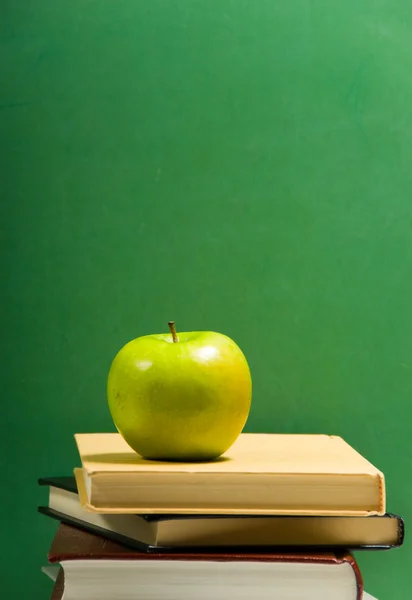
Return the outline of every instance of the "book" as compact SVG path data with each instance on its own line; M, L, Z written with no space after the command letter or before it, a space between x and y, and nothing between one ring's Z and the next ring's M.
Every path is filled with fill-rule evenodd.
M323 435L307 435L241 434L227 453L215 461L198 463L173 463L145 460L131 449L119 434L115 433L76 434L75 438L81 460L85 491L81 501L87 510L104 513L171 514L268 514L356 516L381 515L385 513L385 483L383 474L340 437Z
M64 574L60 579L64 578L64 596L71 599L92 600L135 599L137 592L139 597L154 600L209 600L212 596L215 600L248 599L252 596L257 600L298 600L304 596L307 600L320 600L332 597L336 600L361 600L363 591L362 577L355 559L350 553L298 553L244 554L230 553L217 555L208 553L150 554L128 549L116 543L60 523L48 554L49 563L60 563Z
M60 569L56 582L54 586L52 595L50 600L62 600L64 592L64 574L62 569ZM364 592L362 600L379 600L373 597L368 593ZM333 593L325 600L335 600Z
M238 550L254 548L281 548L296 549L300 547L323 549L347 548L351 550L376 549L387 549L402 545L404 538L404 521L398 516L389 514L367 517L270 516L178 515L127 515L93 513L85 510L80 504L74 476L39 479L39 484L49 488L48 505L38 507L39 512L59 521L111 539L129 547L144 551L175 551L182 547L195 552L209 547L217 552L236 546ZM84 486L83 478L79 477L79 487Z
M54 581L56 581L60 571L60 566L58 565L44 565L41 569L44 574L48 577Z

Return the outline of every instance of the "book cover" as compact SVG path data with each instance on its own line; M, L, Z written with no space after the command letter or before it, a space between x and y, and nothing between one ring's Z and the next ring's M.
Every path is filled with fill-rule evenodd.
M206 587L212 585L210 577L216 578L220 596L234 585L238 585L239 576L260 595L259 585L262 585L263 598L276 582L276 589L280 590L283 581L283 595L288 590L296 594L301 589L305 580L309 583L312 595L316 589L333 590L336 581L336 598L349 598L348 590L351 590L351 598L361 600L363 591L363 583L360 571L355 559L349 552L335 553L312 553L306 552L282 553L237 553L234 549L231 553L217 554L205 552L196 554L184 552L167 554L138 552L111 541L60 523L48 554L49 563L61 563L68 584L67 574L74 579L81 574L82 579L78 585L87 585L87 575L89 571L96 579L98 572L108 578L107 585L113 586L120 585L126 596L134 589L133 582L138 581L142 588L151 590L155 579L157 592L167 588L176 569L181 573L174 583L186 596L197 582L203 599L208 592L200 586L202 581ZM310 576L311 571L316 574L315 578ZM174 596L179 592L176 587ZM188 563L194 563L193 569ZM335 571L334 567L342 567ZM266 581L261 580L262 575Z

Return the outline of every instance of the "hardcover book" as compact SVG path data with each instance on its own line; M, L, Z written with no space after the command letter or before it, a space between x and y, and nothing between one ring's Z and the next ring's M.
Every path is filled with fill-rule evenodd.
M170 463L145 460L132 450L118 433L101 434L76 434L75 438L81 458L85 492L81 500L86 510L104 513L174 514L319 515L360 516L381 515L385 513L385 484L383 474L340 437L324 435L241 434L228 453L213 462L191 463Z

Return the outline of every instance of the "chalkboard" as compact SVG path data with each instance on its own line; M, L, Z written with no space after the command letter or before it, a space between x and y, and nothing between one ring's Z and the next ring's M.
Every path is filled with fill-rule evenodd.
M165 331L171 318L180 330L216 330L233 337L247 355L253 376L253 406L246 431L321 432L341 435L387 474L388 509L412 519L412 457L410 446L412 420L412 42L412 4L407 0L372 0L337 2L318 0L60 0L4 1L0 9L2 80L0 99L3 228L2 279L3 358L2 429L3 470L1 532L8 551L1 563L10 598L46 598L51 584L40 571L56 526L35 512L38 503L46 501L35 480L40 476L69 474L78 463L73 432L113 430L105 396L107 370L118 349L134 336ZM386 553L358 555L367 590L382 600L404 600L411 588L411 549L407 542L404 548Z

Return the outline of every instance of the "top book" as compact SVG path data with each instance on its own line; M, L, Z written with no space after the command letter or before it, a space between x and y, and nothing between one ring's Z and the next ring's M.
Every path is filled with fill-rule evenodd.
M225 455L212 462L180 463L149 461L136 454L117 432L94 434L76 434L75 438L82 463L83 485L79 485L80 501L87 510L103 513L170 514L184 514L303 515L337 515L354 516L381 515L385 513L385 484L383 474L340 437L323 435L275 434L242 434Z

